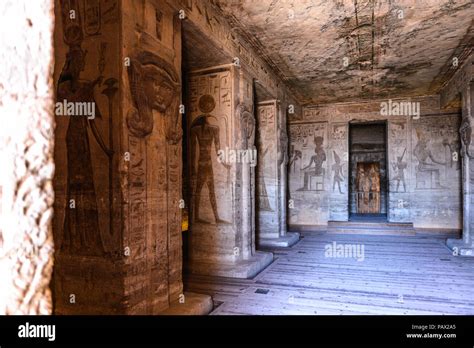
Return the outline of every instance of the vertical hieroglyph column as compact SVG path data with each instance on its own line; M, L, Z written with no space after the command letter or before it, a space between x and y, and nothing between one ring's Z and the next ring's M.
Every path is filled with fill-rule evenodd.
M271 100L257 104L257 141L258 155L256 195L257 205L257 246L274 246L287 247L292 245L298 241L300 234L287 232L286 217L286 182L288 157L287 150L288 142L285 115L278 100Z
M190 187L191 188L190 261L189 269L192 273L207 274L231 277L246 278L254 276L272 261L272 253L255 252L255 166L257 162L255 144L255 118L253 114L253 80L241 67L234 65L225 65L191 72L189 77L188 106L188 128L189 146L188 150Z
M0 116L2 123L0 134L0 157L2 165L0 179L0 314L51 314L52 309L50 283L53 264L53 239L51 225L53 211L52 207L54 198L52 180L54 170L53 151L54 128L52 83L53 55L52 35L54 26L53 0L28 1L24 0L5 0L0 3L0 59L2 63L0 67Z

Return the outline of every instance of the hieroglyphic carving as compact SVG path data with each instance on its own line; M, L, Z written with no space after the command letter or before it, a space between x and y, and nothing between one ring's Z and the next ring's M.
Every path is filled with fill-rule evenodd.
M310 190L309 185L309 180L313 178L320 178L320 180L316 185L316 191L324 191L325 168L323 168L323 165L326 160L326 153L323 147L324 138L321 136L314 136L314 146L315 144L314 154L311 158L308 165L301 169L304 174L303 186L297 191L305 191ZM314 164L314 167L311 166Z
M142 51L137 56L132 58L128 71L131 92L134 104L134 108L130 110L127 116L127 123L130 133L134 136L140 138L147 136L152 132L154 123L153 118L153 110L157 111L165 117L168 141L169 140L175 143L181 139L182 131L178 122L177 105L175 96L179 89L179 84L176 72L172 66L161 58L150 52Z
M199 102L199 109L203 114L197 117L193 122L190 128L191 146L192 151L190 156L193 160L191 170L191 176L195 190L194 221L204 223L210 223L200 217L201 192L205 184L209 192L209 197L216 224L221 223L228 223L227 221L220 219L217 206L214 184L214 175L212 163L212 147L214 146L216 153L218 157L218 151L221 150L219 134L220 130L218 126L211 124L211 118L216 118L211 114L214 110L216 105L213 97L207 94L200 97ZM199 153L196 155L197 148L199 148ZM194 165L197 161L197 167Z
M290 138L291 142L290 149L290 158L289 162L290 168L290 181L297 185L294 189L300 191L325 191L325 174L327 170L325 166L326 160L326 131L327 123L305 123L303 124L294 124L290 125ZM313 144L314 148L310 145Z
M192 217L195 222L208 223L213 217L216 224L228 224L232 215L232 209L226 209L218 203L225 197L229 197L232 191L231 174L231 166L218 156L218 151L230 150L231 126L228 122L232 111L231 92L232 88L230 71L226 70L213 73L191 75L189 84L191 121L189 125L190 147L190 157L192 204ZM202 192L207 187L209 199L204 199Z
M129 175L130 217L130 239L133 243L133 252L136 257L144 256L144 248L146 244L146 226L147 188L150 184L147 180L147 168L146 145L143 138L149 136L154 128L153 111L158 112L159 116L164 118L165 131L169 143L176 143L180 138L180 132L174 130L178 125L176 120L178 116L177 107L178 100L175 96L179 89L179 85L177 75L172 66L159 57L150 52L140 51L137 55L132 57L130 66L128 70L131 96L133 101L133 107L127 114L127 124L129 131L130 168ZM179 175L179 163L176 163L176 154L171 154L167 156L169 160L168 167L175 172L166 179L171 180ZM175 221L177 216L169 214ZM175 201L179 199L174 196Z
M458 177L460 168L459 153L459 138L457 117L449 117L443 118L439 117L437 118L428 118L420 119L414 126L413 133L414 145L413 152L415 168L415 189L420 190L443 190L454 185L453 179Z
M408 170L409 153L408 144L408 124L406 119L399 119L388 123L388 134L389 158L391 170L389 171L390 175L390 192L407 192L408 188L407 175L409 175ZM404 191L400 191L402 187Z
M348 129L347 124L333 124L331 127L331 144L333 155L333 164L331 165L332 177L332 188L333 192L336 192L335 189L337 185L339 194L347 192L344 188L345 184L345 179L347 175L344 175L346 169L348 171L347 161L348 163L348 151L347 147L348 135Z
M441 171L446 164L446 162L437 159L432 150L432 141L426 132L421 128L417 128L416 133L418 141L413 151L413 153L419 164L415 167L416 173L416 189L441 189L445 187L441 185Z
M113 155L112 144L106 145L94 119L102 117L94 96L94 89L102 84L103 76L99 76L94 80L86 80L80 77L87 64L86 53L82 48L83 37L82 24L79 7L77 1L62 1L61 4L64 42L69 48L66 56L66 60L57 83L57 98L59 102L65 101L70 102L92 103L95 107L95 118L86 118L82 115L70 115L66 136L67 158L67 183L66 206L64 222L64 234L61 247L62 252L78 255L87 255L96 256L105 254L105 250L99 225L99 215L91 154L91 145L89 141L89 134L91 134L99 147L109 158L109 168L111 164L111 159ZM72 22L69 11L76 11L78 18ZM111 201L108 208L111 209ZM103 69L99 69L101 74ZM101 66L99 58L99 67Z
M276 172L275 164L276 156L273 137L275 136L276 124L276 108L274 103L266 105L259 105L258 108L259 135L258 140L259 161L258 170L257 197L258 203L260 211L274 211L274 207L275 203L271 204L267 190L266 179L275 180Z

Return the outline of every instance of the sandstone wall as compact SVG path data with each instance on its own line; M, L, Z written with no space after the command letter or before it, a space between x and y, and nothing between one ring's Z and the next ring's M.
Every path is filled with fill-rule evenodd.
M49 286L53 265L53 237L51 227L54 194L52 184L54 170L53 153L54 126L52 85L53 55L53 1L45 0L32 2L24 0L9 0L0 2L0 48L0 55L2 62L0 69L0 116L2 123L0 130L0 160L2 164L0 177L0 314L33 315L42 315L51 314L52 310L51 292Z

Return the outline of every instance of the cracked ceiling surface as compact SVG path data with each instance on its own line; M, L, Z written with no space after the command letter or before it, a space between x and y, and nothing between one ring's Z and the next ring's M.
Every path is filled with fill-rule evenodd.
M382 97L388 98L430 94L436 93L444 82L454 73L456 62L460 65L463 59L472 49L474 35L473 31L474 7L473 0L257 0L212 0L216 7L232 26L251 42L254 47L283 79L302 104L314 104Z

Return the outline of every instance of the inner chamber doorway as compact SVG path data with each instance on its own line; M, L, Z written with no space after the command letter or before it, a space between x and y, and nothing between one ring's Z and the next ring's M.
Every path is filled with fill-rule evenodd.
M387 217L387 167L386 122L380 122L374 123L358 123L350 124L350 137L349 141L350 163L350 179L349 204L350 220L375 220L386 221Z

